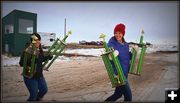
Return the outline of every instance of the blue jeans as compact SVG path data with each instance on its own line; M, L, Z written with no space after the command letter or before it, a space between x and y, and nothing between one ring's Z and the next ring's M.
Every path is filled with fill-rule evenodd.
M37 79L32 78L30 79L29 79L25 77L24 78L24 82L30 94L29 99L28 97L27 101L37 101L43 98L43 97L47 92L48 90L46 82L44 78L45 77L41 77Z
M120 98L121 98L122 95L124 95L124 101L132 101L132 96L131 89L128 82L124 85L120 86L119 86L115 88L115 90L114 94L107 98L105 101L115 101Z

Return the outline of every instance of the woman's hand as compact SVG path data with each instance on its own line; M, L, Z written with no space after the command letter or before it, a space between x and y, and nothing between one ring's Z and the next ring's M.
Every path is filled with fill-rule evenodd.
M117 57L119 54L120 53L116 50L113 51L115 52L113 52L115 57ZM108 56L111 61L112 59L111 54L108 55Z

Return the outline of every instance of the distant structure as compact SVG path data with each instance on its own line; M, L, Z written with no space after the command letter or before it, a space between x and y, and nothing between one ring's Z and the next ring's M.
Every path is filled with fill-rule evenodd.
M56 34L54 33L40 32L37 33L41 35L41 44L43 49L51 48L50 47L50 45L51 47L54 42L56 38Z
M102 46L103 45L103 41L92 41L88 42L84 40L80 41L79 40L79 44L84 45L93 45Z
M22 50L27 42L30 42L30 37L33 32L37 32L37 15L38 14L29 12L18 10L14 10L8 14L4 17L2 19L2 52L10 54L14 56L19 56L21 54Z

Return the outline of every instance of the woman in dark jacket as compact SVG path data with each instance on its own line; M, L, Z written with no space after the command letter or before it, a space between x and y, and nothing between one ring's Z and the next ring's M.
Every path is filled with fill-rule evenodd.
M36 67L36 71L31 78L29 78L23 75L24 82L30 94L29 99L28 97L27 101L38 101L42 99L45 94L46 94L48 90L47 85L45 79L43 75L43 68L42 64L45 60L50 59L52 59L52 56L44 56L44 53L41 46L41 38L39 34L38 33L34 33L31 35L36 37L34 45L35 45L36 50L38 50L38 57L35 61ZM19 62L20 66L23 66L24 58L24 53L25 51L24 50L30 47L32 43L33 40L31 36L31 43L26 45L25 49L23 50L23 53L22 54ZM29 65L32 63L27 63L27 65Z
M128 75L130 64L130 59L132 54L129 51L129 47L128 43L124 40L125 30L125 25L123 24L119 24L115 26L114 31L114 36L109 40L108 45L109 47L113 47L117 52L118 50L118 59L120 63L124 74L127 80L127 83L125 85L117 86L115 89L115 90L114 94L107 98L105 101L115 101L121 97L123 94L124 96L124 101L130 101L132 100L132 96L131 89L128 82ZM114 69L114 71L117 76L117 72L116 69ZM113 67L114 68L116 68L114 66L112 63Z

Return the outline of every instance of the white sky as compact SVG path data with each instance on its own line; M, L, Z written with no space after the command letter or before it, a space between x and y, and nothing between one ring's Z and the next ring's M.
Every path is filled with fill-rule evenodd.
M20 1L22 2L3 1L1 5L2 5L2 17L3 17L15 9L36 13L37 13L37 32L53 32L57 34L57 37L61 36L62 38L64 35L64 20L66 17L67 26L67 30L72 30L72 35L68 37L67 42L78 42L82 40L91 41L97 41L99 37L100 33L104 33L107 35L106 40L108 41L113 34L114 26L119 23L124 23L126 26L126 33L125 38L127 42L133 41L134 42L139 42L140 33L143 28L145 32L145 36L144 38L145 42L158 43L172 43L177 44L179 36L178 37L179 29L179 2L172 1L172 2L163 1L153 2L123 2L119 1L113 2L109 2L105 1L101 2L59 2L58 1L54 2L47 1L39 2L32 1L30 2Z

